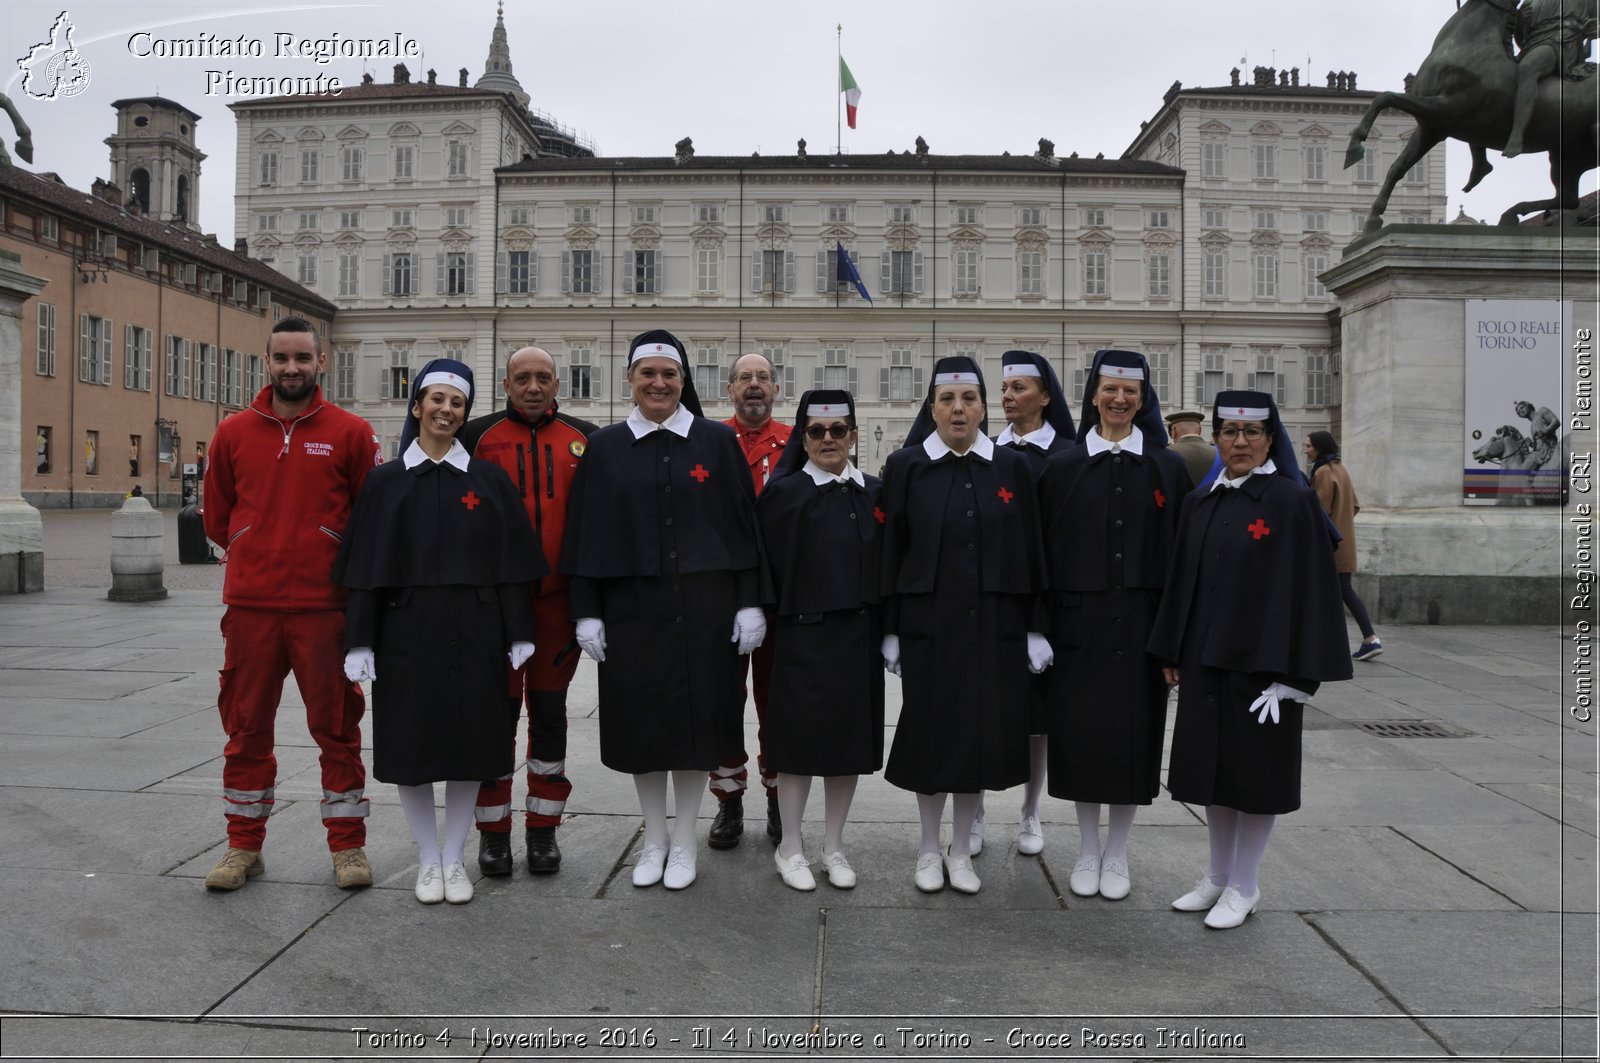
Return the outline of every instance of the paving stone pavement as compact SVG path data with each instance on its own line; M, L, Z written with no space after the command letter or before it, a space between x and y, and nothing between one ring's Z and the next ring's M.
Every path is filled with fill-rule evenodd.
M1562 687L1568 650L1557 627L1385 628L1386 655L1317 694L1305 734L1304 809L1280 820L1262 869L1262 908L1236 931L1214 932L1167 906L1205 870L1204 812L1163 797L1139 815L1129 850L1134 892L1121 903L1073 896L1065 886L1078 850L1073 808L1046 797L1044 853L1021 857L1013 846L1021 790L990 795L980 894L918 894L911 882L917 843L915 800L874 776L861 780L845 842L861 881L854 891L790 892L775 875L759 798L747 802L748 833L733 851L699 850L699 879L688 891L636 890L628 878L640 826L632 782L598 764L595 669L585 660L570 694L569 773L573 780L560 875L481 880L471 905L422 907L412 898L415 854L392 786L370 783L369 847L377 885L351 894L335 889L320 823L317 756L291 683L278 722L280 776L264 875L232 895L206 892L201 879L226 846L220 799L222 734L216 713L221 570L177 564L170 514L166 601L110 603L106 513L46 512L46 592L0 600L0 1058L282 1059L835 1058L1596 1058L1597 730L1566 715ZM1358 726L1368 721L1431 721L1450 737L1383 737ZM820 786L806 821L808 852L821 842ZM899 709L898 681L889 678L890 728ZM702 841L715 807L708 795L700 807Z

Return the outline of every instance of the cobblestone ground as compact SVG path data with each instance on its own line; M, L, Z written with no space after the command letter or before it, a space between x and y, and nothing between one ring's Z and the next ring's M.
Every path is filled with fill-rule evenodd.
M45 544L45 590L71 588L111 588L112 510L57 510L42 510ZM210 590L220 598L223 576L222 567L217 565L180 565L178 551L177 510L165 510L163 584L169 590Z

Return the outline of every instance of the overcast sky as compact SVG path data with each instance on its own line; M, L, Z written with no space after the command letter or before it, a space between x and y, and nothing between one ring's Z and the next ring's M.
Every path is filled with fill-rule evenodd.
M1061 154L1120 156L1175 79L1187 86L1225 85L1233 66L1301 67L1302 83L1324 84L1328 70L1355 71L1360 89L1400 89L1456 6L1453 0L1351 0L1315 5L1295 0L1147 0L1143 4L1080 0L889 0L777 3L742 0L534 2L510 0L505 14L515 73L536 107L586 134L608 155L665 155L686 135L701 154L792 154L801 136L811 152L832 151L836 134L836 26L843 24L842 51L863 93L858 130L843 129L844 150L860 155L906 150L920 134L935 153L1030 153L1048 136ZM70 2L76 46L91 68L89 87L72 98L38 102L23 95L16 61L47 36L63 1L9 0L0 16L5 89L34 130L36 171L53 170L80 189L110 172L104 137L114 132L111 100L159 93L201 114L201 226L231 245L235 126L227 104L241 98L208 88L208 70L244 76L324 75L359 84L362 60L274 59L275 34L366 39L397 34L418 41L425 55L407 63L419 81L430 66L450 85L464 65L474 81L483 71L496 13L492 0L284 5L170 0L164 3ZM1448 162L1449 209L1490 221L1512 202L1551 195L1545 155L1492 160L1496 170L1468 196L1458 192L1469 168L1465 148L1452 142ZM262 43L265 58L141 58L131 54L129 38L141 30L160 38L243 37ZM369 64L379 81L391 81L393 59Z

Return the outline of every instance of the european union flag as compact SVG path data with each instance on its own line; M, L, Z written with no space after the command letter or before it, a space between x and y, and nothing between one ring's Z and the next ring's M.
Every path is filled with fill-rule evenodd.
M841 283L845 282L852 283L858 291L862 298L870 304L872 299L856 266L843 246L841 241L837 245L837 257L836 280Z

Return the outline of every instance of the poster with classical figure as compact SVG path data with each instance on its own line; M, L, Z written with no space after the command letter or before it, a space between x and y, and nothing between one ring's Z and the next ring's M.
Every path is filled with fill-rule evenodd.
M1569 461L1566 396L1563 381L1564 337L1571 334L1572 303L1558 300L1468 300L1465 304L1464 353L1465 378L1463 503L1468 504L1561 504L1567 491Z

